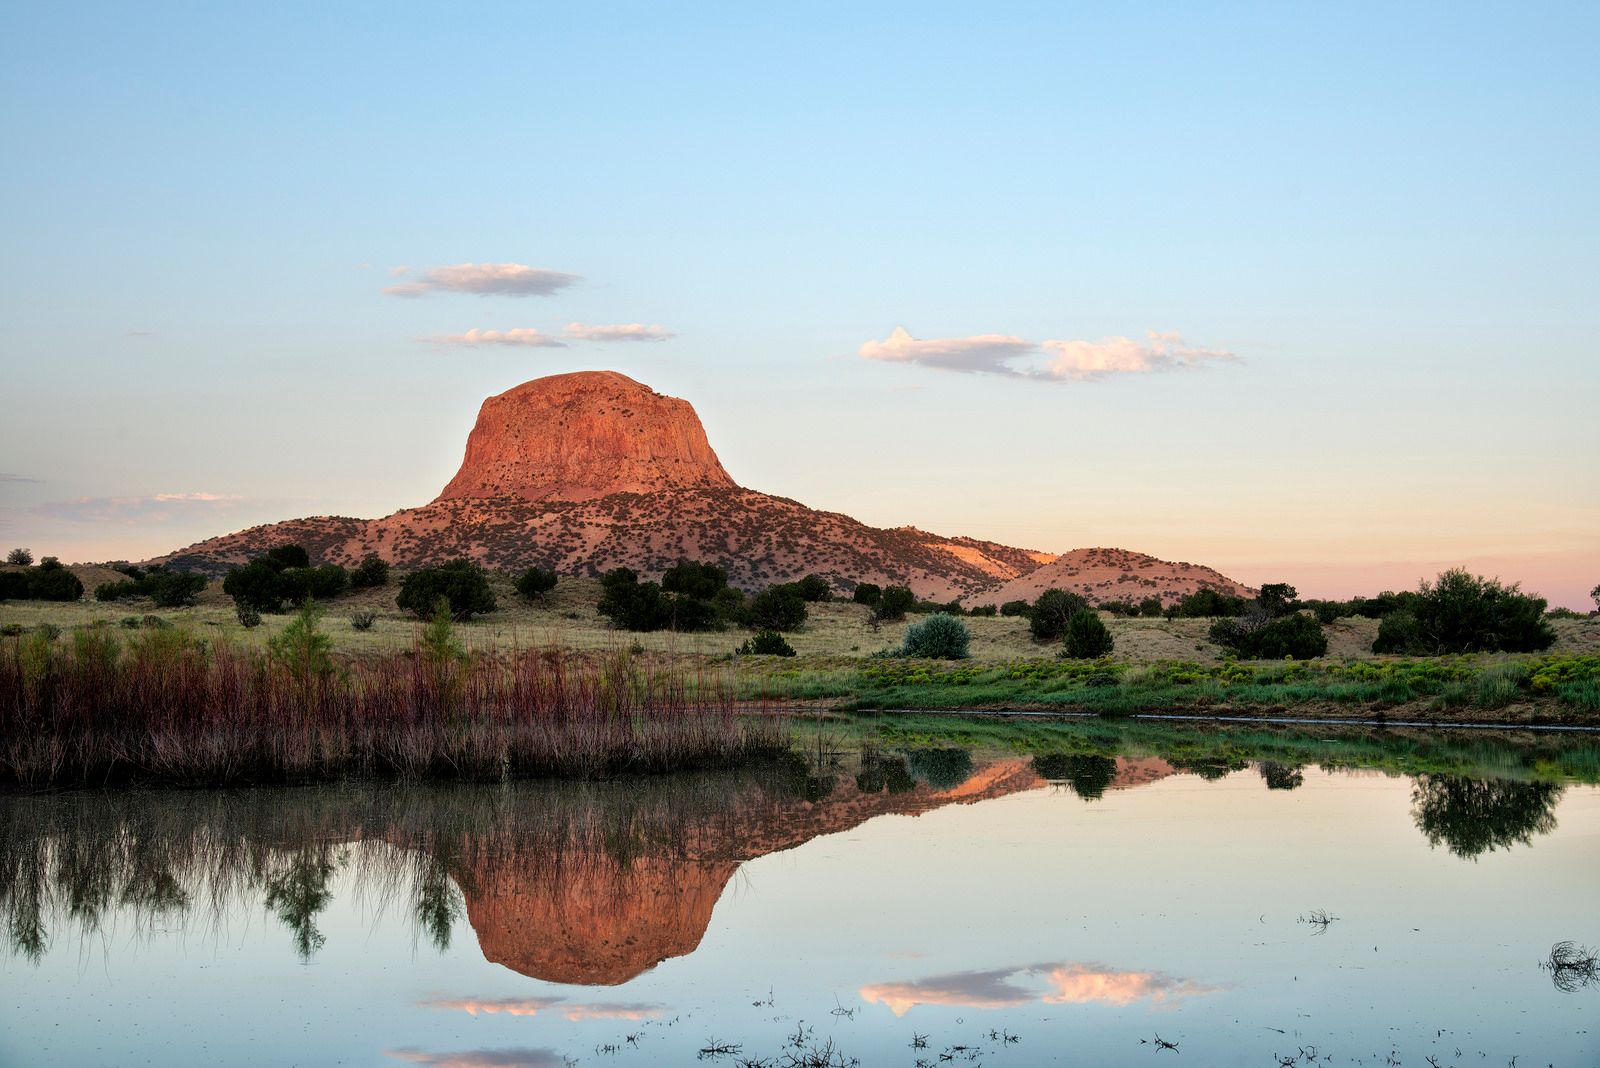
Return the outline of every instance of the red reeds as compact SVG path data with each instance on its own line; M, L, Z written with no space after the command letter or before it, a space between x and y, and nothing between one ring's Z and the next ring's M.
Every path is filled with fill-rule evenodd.
M514 777L603 775L729 765L772 754L786 746L786 731L776 719L737 714L727 679L620 652L592 654L545 650L439 655L427 648L308 665L270 654L202 640L178 629L140 631L126 641L105 627L54 640L40 633L0 642L0 786L40 787L130 782L201 784L313 780L349 776L494 780Z

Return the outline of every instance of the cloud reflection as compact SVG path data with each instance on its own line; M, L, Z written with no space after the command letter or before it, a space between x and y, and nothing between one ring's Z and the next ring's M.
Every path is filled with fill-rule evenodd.
M1144 1000L1153 1004L1173 1003L1186 998L1219 992L1223 987L1209 986L1157 972L1114 971L1092 963L1060 962L986 971L958 972L911 982L885 983L862 987L858 993L868 1003L886 1005L898 1017L920 1004L985 1009L1015 1007L1035 1001L1046 1004L1103 1004L1124 1007Z
M501 1014L532 1017L546 1011L559 1014L569 1021L599 1019L640 1020L658 1016L665 1011L665 1006L649 1003L573 1003L561 998L523 998L483 999L464 998L460 999L438 999L422 1002L424 1007L464 1011L475 1016L479 1014Z

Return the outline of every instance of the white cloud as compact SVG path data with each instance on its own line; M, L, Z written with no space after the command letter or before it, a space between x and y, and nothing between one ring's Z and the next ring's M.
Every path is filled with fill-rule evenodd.
M512 347L557 348L567 347L564 342L553 336L544 334L534 328L514 328L507 331L474 329L462 333L442 335L418 339L426 343L447 346L478 346L495 345Z
M1188 344L1178 333L1149 331L1143 343L1119 336L1094 341L1066 340L1045 340L1040 347L1053 356L1045 370L1046 376L1057 379L1093 379L1115 374L1151 373L1192 368L1211 361L1238 362L1233 353Z
M649 325L637 323L606 325L594 325L575 322L567 324L562 335L573 340L600 342L625 341L663 341L677 336L659 325Z
M419 297L438 292L448 292L525 297L550 295L579 281L580 276L516 263L484 264L463 263L455 265L437 267L417 272L401 267L391 269L391 276L399 278L412 276L412 280L384 288L383 294L402 297Z
M915 364L949 371L1057 381L1098 379L1117 374L1138 374L1194 368L1209 362L1238 362L1234 353L1187 344L1179 334L1150 331L1143 342L1119 336L1092 341L1050 339L1037 343L1012 335L991 334L939 339L918 339L899 326L883 341L868 341L857 350L860 357L869 360ZM1041 365L1039 357L1049 357Z
M1034 344L1016 336L993 334L941 339L916 339L902 327L897 327L885 341L868 341L859 348L859 356L870 360L911 363L948 370L975 373L1018 374L1006 362L1036 349Z

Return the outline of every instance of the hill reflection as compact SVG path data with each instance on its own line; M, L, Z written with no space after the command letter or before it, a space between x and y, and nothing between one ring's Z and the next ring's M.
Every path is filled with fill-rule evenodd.
M309 961L326 942L319 921L341 884L387 908L406 909L420 936L444 949L465 919L486 959L533 978L564 984L616 985L700 946L718 901L741 864L886 815L915 815L1052 785L1089 803L1187 771L1212 781L1245 761L1191 763L1068 752L994 759L946 746L815 755L756 770L612 782L430 787L357 786L229 792L84 794L8 799L0 808L0 912L12 951L37 961L62 930L93 933L115 919L148 933L201 911L214 917L264 908L285 927L294 953ZM1528 842L1553 829L1561 785L1420 774L1414 777L1413 818L1426 841L1464 857ZM896 1007L968 996L1162 1000L1209 992L1153 973L1116 973L1085 963L1057 962L989 975L956 976L869 988L862 996ZM450 1004L467 1012L639 1017L659 1010L655 1005L520 1000ZM1303 783L1299 765L1258 764L1261 788L1292 791ZM1027 992L1014 983L1031 975L1050 989Z

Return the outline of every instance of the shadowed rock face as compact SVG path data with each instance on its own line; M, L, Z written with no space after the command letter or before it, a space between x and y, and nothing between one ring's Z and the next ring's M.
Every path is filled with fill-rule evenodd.
M618 493L648 493L687 488L732 488L736 484L721 466L692 407L681 399L664 396L621 374L609 371L562 374L525 383L485 401L470 436L461 468L437 498L518 498L530 501L586 501Z

